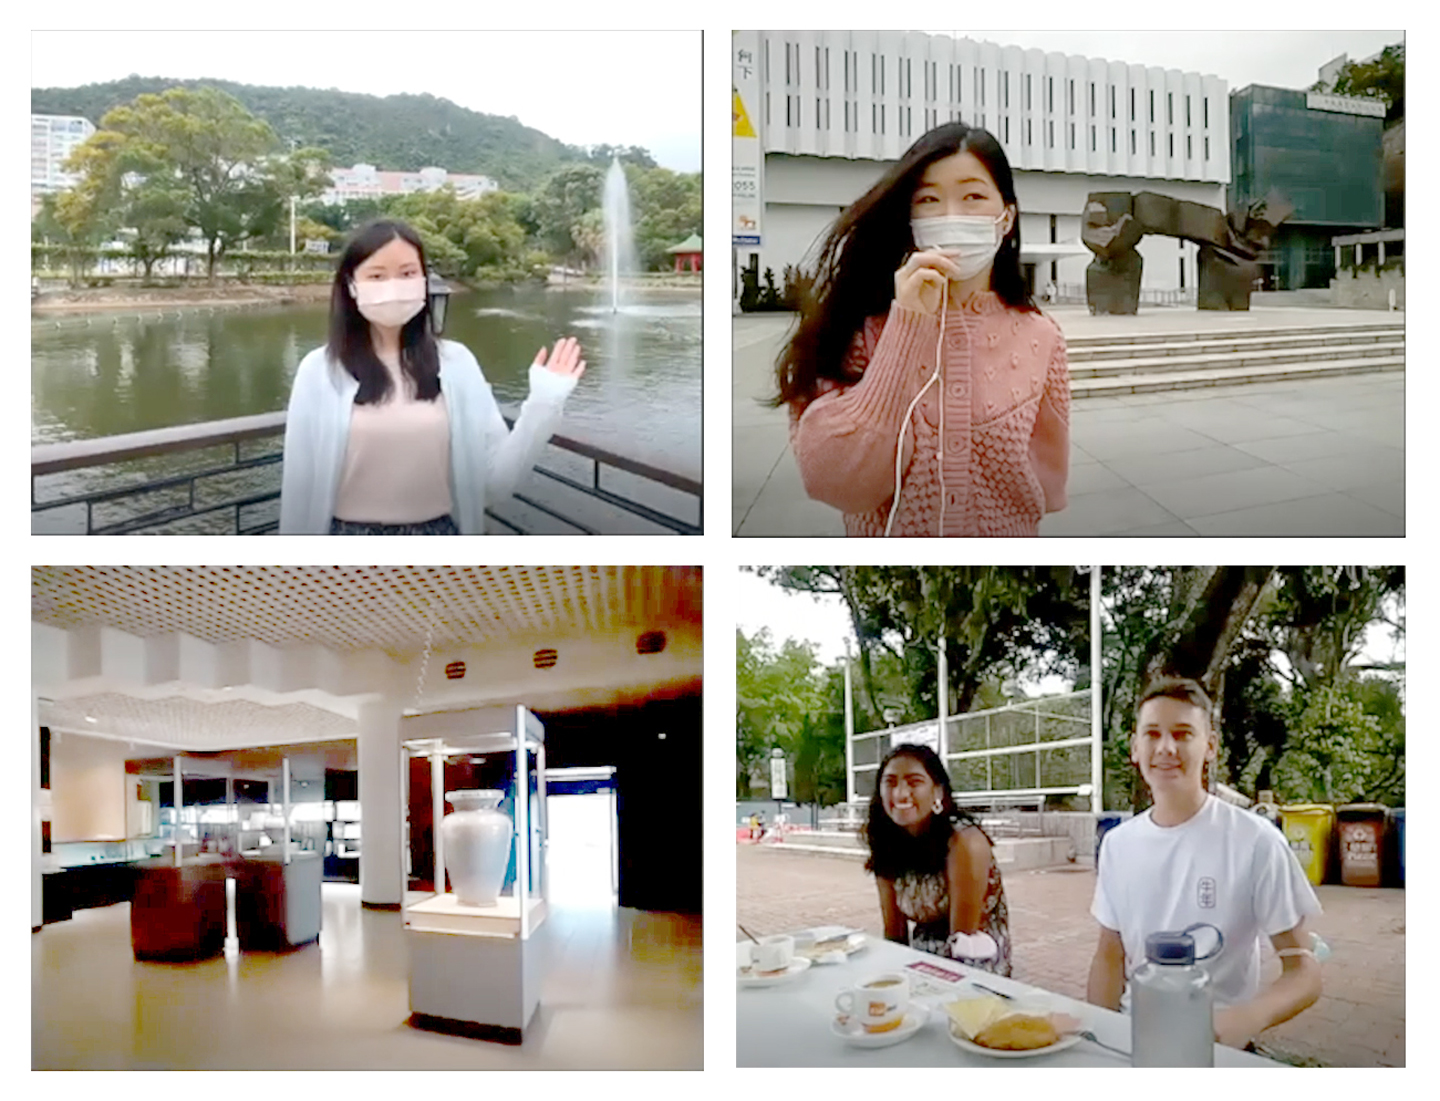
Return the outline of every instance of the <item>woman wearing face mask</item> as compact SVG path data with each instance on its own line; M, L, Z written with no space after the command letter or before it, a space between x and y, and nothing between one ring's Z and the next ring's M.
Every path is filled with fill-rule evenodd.
M808 495L842 510L850 535L1034 536L1044 514L1065 508L1069 442L1069 377L1064 338L1054 321L1039 311L1021 273L1018 205L1011 171L1000 145L989 132L956 121L923 135L874 187L842 214L822 244L812 295L777 366L778 398L790 410L792 445Z
M549 353L542 347L530 369L530 393L512 430L508 429L475 357L463 345L433 337L427 307L428 276L422 243L414 230L401 222L381 220L359 228L343 252L332 290L328 343L307 355L297 368L288 409L284 448L280 526L281 534L483 534L485 506L508 498L558 425L564 402L585 370L577 341L562 338Z
M876 877L886 939L942 956L1001 975L1011 975L1011 944L1005 894L990 840L974 819L955 804L948 775L935 751L922 745L897 745L882 761L863 833L871 854L864 867Z

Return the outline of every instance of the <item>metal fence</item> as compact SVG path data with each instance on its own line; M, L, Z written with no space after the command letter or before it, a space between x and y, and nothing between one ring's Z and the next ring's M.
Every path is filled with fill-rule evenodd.
M880 760L893 746L909 742L928 745L943 757L958 801L972 805L1007 806L1042 805L1051 796L1089 796L1094 803L1099 794L1095 780L1099 733L1092 720L1091 689L1077 691L947 718L942 735L940 719L854 735L851 741L851 773L848 784L853 799L868 799L874 792Z

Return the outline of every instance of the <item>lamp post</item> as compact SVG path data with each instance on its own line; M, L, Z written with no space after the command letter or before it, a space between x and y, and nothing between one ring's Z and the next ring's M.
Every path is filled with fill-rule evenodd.
M443 334L448 310L448 299L452 291L445 280L433 272L428 272L427 292L432 331L437 337Z

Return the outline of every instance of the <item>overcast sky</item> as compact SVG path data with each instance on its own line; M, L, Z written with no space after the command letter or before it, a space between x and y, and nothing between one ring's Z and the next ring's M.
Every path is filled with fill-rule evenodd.
M701 164L700 32L618 31L558 32L288 31L33 32L31 87L70 87L139 75L187 79L210 78L260 85L309 87L379 95L427 93L480 112L518 118L523 123L571 145L636 145L646 147L659 164L678 171L699 171Z
M1230 92L1254 83L1301 90L1316 81L1319 67L1343 53L1356 62L1379 52L1384 46L1404 41L1404 31L1346 30L1268 30L1262 31L1196 30L1120 31L1095 30L1091 31L981 31L947 32L977 40L1135 64L1192 71L1223 78ZM1237 23L1244 21L1239 9L1231 9Z

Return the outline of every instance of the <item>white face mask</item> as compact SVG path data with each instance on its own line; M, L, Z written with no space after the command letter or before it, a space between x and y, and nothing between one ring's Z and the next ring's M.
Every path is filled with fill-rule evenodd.
M426 307L427 300L426 281L422 275L410 278L396 279L351 281L350 288L360 314L373 323L392 328L401 327Z
M923 218L911 218L912 236L918 249L925 250L938 250L952 258L960 270L961 278L967 280L978 275L990 266L1003 238L999 229L1006 216L1004 212L993 218L982 215L951 215Z

